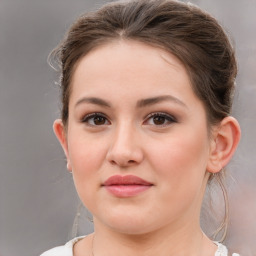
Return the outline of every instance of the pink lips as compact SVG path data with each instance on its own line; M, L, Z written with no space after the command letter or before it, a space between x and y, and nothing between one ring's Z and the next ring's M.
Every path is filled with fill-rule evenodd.
M109 178L103 183L103 187L104 187L112 194L118 197L130 197L135 196L141 193L150 188L153 184L142 179L136 176L132 175L120 176L122 175L114 175Z

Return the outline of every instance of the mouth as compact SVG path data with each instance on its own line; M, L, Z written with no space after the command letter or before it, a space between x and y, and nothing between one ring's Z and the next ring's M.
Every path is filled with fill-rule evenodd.
M113 195L117 197L132 197L142 193L143 192L149 189L153 186L153 184L139 177L132 175L120 176L122 175L114 175L109 178L104 182L102 186L109 192Z

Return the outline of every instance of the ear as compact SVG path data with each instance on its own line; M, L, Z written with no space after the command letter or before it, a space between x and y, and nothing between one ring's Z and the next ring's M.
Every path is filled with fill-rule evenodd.
M59 141L62 147L66 157L67 161L67 169L70 171L72 171L72 169L69 157L68 149L68 145L67 141L65 128L63 123L61 119L56 119L53 125L53 129L55 134Z
M221 169L227 165L231 159L237 147L240 140L241 132L239 124L235 118L228 116L222 120L220 124L215 128L213 133L211 142L210 155L207 167L207 171L214 173L221 171Z

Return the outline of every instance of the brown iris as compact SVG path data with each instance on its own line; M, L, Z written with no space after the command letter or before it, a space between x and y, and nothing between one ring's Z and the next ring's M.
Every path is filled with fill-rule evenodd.
M93 119L95 125L104 125L106 120L105 117L99 116L95 116Z
M153 116L153 121L155 125L163 125L165 123L166 119L164 116L155 116L154 118Z

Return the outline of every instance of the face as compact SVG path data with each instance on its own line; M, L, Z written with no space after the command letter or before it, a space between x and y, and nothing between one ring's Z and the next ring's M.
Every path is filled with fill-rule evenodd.
M72 170L76 189L83 203L94 215L96 225L109 228L123 233L136 234L149 232L160 228L198 221L202 197L208 177L206 173L210 151L210 141L207 126L206 113L202 103L193 92L189 78L183 65L176 57L160 49L137 42L126 42L122 41L107 44L91 52L80 60L73 75L72 89L70 97L68 126L62 144L66 153L68 162L68 169Z

